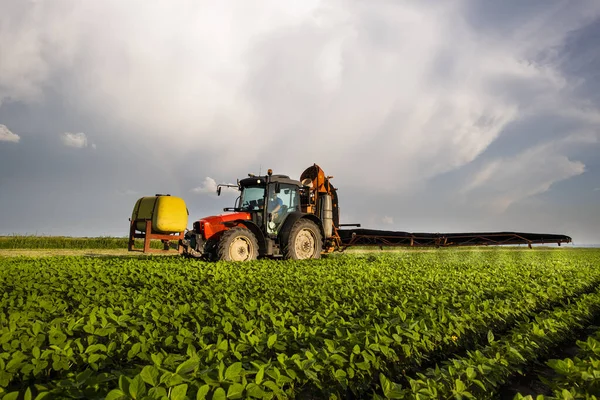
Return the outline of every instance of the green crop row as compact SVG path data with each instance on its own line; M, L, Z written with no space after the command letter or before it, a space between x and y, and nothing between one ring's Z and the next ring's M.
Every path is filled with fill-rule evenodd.
M577 341L577 345L580 349L574 358L556 359L551 359L546 364L553 369L554 373L551 379L543 378L544 383L553 391L554 395L549 397L541 395L534 397L539 400L550 399L597 399L600 395L600 330L591 335L584 341ZM519 395L515 399L528 399L533 400L533 396L523 396Z
M414 253L339 257L305 262L261 261L239 264L219 262L213 264L180 258L91 258L75 257L0 259L0 397L11 399L17 395L96 398L274 398L341 398L393 394L391 380L427 371L427 366L473 348L488 348L488 331L496 333L499 343L508 343L514 329L528 325L535 314L594 298L600 278L600 251L557 251L519 252L493 251Z
M493 398L495 389L506 383L508 378L520 372L524 366L541 357L572 336L574 332L600 314L600 291L584 295L575 301L564 306L542 313L531 321L521 323L497 340L491 330L488 335L488 345L467 353L464 357L456 358L445 361L441 367L431 368L412 377L406 377L411 387L406 389L382 376L387 391L383 392L389 398L414 398L418 399L459 398L469 398L482 399Z
M128 238L108 237L90 237L92 238L76 237L46 236L30 236L15 235L11 236L0 236L0 249L126 249L128 244ZM162 249L162 242L154 240L151 243L151 248ZM139 248L143 246L143 241L136 238L136 247Z

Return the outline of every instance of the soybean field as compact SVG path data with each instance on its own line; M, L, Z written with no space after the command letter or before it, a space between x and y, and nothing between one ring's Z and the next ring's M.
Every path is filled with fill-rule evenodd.
M362 399L491 399L496 398L541 399L594 398L600 394L600 299L600 249L441 249L437 250L337 255L310 261L261 260L245 263L208 263L180 257L157 256L125 257L110 256L0 257L0 399L243 399Z

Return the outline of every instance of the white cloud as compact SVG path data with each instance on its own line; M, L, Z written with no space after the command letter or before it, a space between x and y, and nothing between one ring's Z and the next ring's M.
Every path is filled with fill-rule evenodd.
M0 124L0 141L4 141L18 143L20 140L20 136L12 132L4 125Z
M61 135L61 140L64 145L68 147L81 148L87 147L88 144L87 137L84 133L70 133L66 132Z
M137 135L164 158L184 157L186 153L220 154L219 172L229 174L260 162L285 167L284 173L296 174L315 161L337 177L339 185L395 190L409 190L430 178L463 167L482 155L510 124L542 113L564 114L579 124L591 125L597 119L597 109L583 110L571 91L573 85L550 63L533 63L539 53L554 51L570 32L597 17L600 3L594 0L567 7L548 7L519 23L519 28L507 35L491 35L470 25L465 17L472 2L400 2L294 1L264 0L256 4L228 0L201 7L191 0L172 8L170 1L143 2L74 2L66 0L33 3L12 0L4 11L13 24L0 26L0 100L39 101L44 85L63 84L62 91L83 111L114 122ZM111 20L111 30L106 29L105 21ZM176 132L165 141L165 132ZM62 73L61 81L51 78Z
M381 220L384 224L388 225L392 225L394 224L394 220L393 217L388 216L384 216Z
M214 179L210 177L206 177L201 185L192 189L191 188L191 192L199 194L216 194L217 190L217 183ZM239 192L236 188L228 187L222 187L222 193L237 193Z

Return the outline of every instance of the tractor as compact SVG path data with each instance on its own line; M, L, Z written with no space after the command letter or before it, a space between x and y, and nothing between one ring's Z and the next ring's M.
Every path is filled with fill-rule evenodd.
M235 185L217 185L217 194L221 195L223 187L233 188L240 192L233 207L224 208L225 213L200 219L193 223L193 229L187 231L188 212L183 199L166 195L140 198L134 208L130 221L129 250L134 252L136 239L144 239L143 252L169 251L171 241L177 241L177 251L185 256L210 261L248 261L260 258L279 258L296 260L315 259L334 251L343 251L351 246L384 247L394 246L423 247L526 245L532 248L533 244L572 243L571 237L559 234L508 232L424 233L360 229L360 224L340 224L340 217L337 190L331 183L332 176L326 176L318 165L314 164L302 172L299 180L295 180L286 175L274 174L270 168L265 176L250 174ZM150 244L151 240L161 240L165 250L152 250ZM356 229L341 229L352 225Z
M240 192L233 207L224 208L224 214L203 218L193 223L193 229L185 233L182 243L184 255L207 260L246 261L267 257L298 260L305 259L316 259L339 248L342 242L338 233L339 223L339 212L336 189L330 183L331 176L326 176L320 167L315 164L303 171L299 182L286 175L273 174L271 169L263 176L250 174L235 185L218 185L216 194L221 195L222 187L233 187Z

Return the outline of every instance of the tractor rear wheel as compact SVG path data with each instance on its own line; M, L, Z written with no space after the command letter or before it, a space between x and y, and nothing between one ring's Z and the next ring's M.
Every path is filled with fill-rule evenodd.
M258 242L254 234L248 229L238 227L234 227L224 232L219 241L217 248L218 259L226 261L248 261L257 259L258 255Z
M307 259L316 259L320 258L322 249L322 236L319 228L314 222L307 219L299 219L292 227L288 236L287 241L284 246L283 253L284 258L296 260Z

